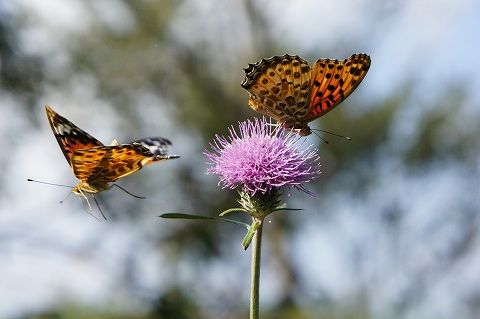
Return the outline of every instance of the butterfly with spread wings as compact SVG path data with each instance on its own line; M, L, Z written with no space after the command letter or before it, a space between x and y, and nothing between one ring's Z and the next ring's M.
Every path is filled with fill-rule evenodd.
M65 118L59 115L48 106L46 106L47 117L53 132L64 155L71 167L74 175L79 179L79 184L73 188L72 192L78 196L85 198L91 211L91 206L86 195L90 194L96 201L94 194L111 188L116 180L131 174L139 170L144 166L155 162L159 162L180 157L176 155L168 155L167 149L171 142L163 138L152 138L141 140L128 144L118 144L115 140L110 146L106 146Z
M327 59L318 59L311 69L309 63L296 55L275 56L268 59L263 59L255 64L251 64L245 69L246 77L241 85L250 93L249 106L254 110L264 115L270 116L287 129L294 130L304 137L312 133L308 123L324 115L346 99L358 86L366 75L371 63L370 57L366 54L355 54L345 60Z

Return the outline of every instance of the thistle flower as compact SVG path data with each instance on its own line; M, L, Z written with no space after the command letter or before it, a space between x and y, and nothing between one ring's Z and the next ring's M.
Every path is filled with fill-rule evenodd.
M244 211L252 216L252 224L247 227L247 233L242 242L242 247L246 250L253 241L252 256L251 295L250 318L259 318L259 292L261 248L263 222L266 216L276 211L283 210L296 210L280 207L281 189L286 187L289 192L293 188L311 194L303 185L318 177L320 173L319 157L316 149L312 149L312 145L300 150L299 135L278 126L274 128L265 118L252 121L240 122L239 133L232 127L228 128L231 135L227 137L216 135L214 142L210 144L213 152L203 152L211 161L212 166L207 170L207 174L217 174L220 178L219 185L223 183L223 188L238 189L240 196L239 202L242 207L241 209L229 209L219 215L223 216L232 211Z
M289 192L293 188L311 194L303 185L318 177L320 173L319 157L316 149L312 149L312 145L300 151L298 141L302 137L280 127L274 127L264 118L260 120L256 118L253 122L249 120L240 123L239 135L233 127L229 127L230 137L216 135L214 142L210 144L213 151L204 153L211 161L212 166L207 170L207 174L217 174L220 178L219 185L223 183L223 188L238 189L241 194L246 193L252 196L259 194L267 195L273 192L277 193L280 188L286 186Z

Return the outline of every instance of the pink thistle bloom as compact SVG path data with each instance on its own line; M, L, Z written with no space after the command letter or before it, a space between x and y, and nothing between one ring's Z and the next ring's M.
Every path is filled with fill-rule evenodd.
M212 166L207 170L207 174L217 174L220 178L219 185L223 183L223 188L238 189L253 196L257 193L267 194L271 191L285 186L289 189L294 188L312 194L304 188L304 184L318 177L320 173L319 157L316 149L312 149L312 145L300 151L298 142L301 136L281 128L273 126L264 118L262 120L256 119L252 122L248 120L239 124L240 131L238 135L233 126L229 128L230 136L227 137L216 135L213 143L209 143L213 152L203 152L211 161Z

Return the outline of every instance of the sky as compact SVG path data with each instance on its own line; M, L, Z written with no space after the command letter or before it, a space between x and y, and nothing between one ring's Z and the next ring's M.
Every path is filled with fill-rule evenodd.
M85 214L71 214L80 204L73 194L60 204L69 191L65 189L26 183L27 177L74 185L75 181L57 146L40 105L38 115L43 121L39 132L18 145L13 151L15 163L3 178L8 187L0 204L0 254L2 261L0 265L0 317L9 318L30 311L45 309L69 298L91 305L103 305L111 296L110 292L119 288L117 281L122 276L120 264L130 263L142 275L136 278L144 294L156 295L157 288L169 282L155 270L166 265L165 256L151 256L148 243L149 233L168 226L149 226L145 233L133 232L129 225L120 223L113 228L107 223L101 223ZM408 135L416 121L448 84L467 80L467 98L471 103L460 118L478 117L480 110L479 76L480 64L480 2L472 0L373 1L286 1L262 0L257 6L267 11L268 22L276 27L273 41L297 48L299 55L334 54L334 50L325 48L341 43L352 52L368 52L372 57L372 66L357 95L374 103L390 95L402 80L416 79L412 104L420 107L406 110L406 121L397 123L397 140L408 143ZM381 231L368 235L370 224L382 226L379 220L368 221L352 214L349 208L358 204L359 211L367 210L363 203L345 202L341 194L326 200L325 206L336 212L336 218L314 217L322 221L321 226L306 225L305 230L294 239L295 259L304 265L304 278L314 278L309 288L314 295L319 282L338 298L344 297L362 285L361 281L369 277L379 300L373 303L380 311L383 303L392 304L402 299L398 295L411 293L398 288L411 273L428 265L435 256L447 254L448 248L441 245L455 238L455 232L439 232L440 239L427 245L418 244L418 251L404 251L412 238L421 242L424 230L435 226L436 220L427 213L441 210L453 196L471 201L478 183L470 185L474 192L452 189L451 185L462 185L470 173L459 167L448 168L439 175L437 171L417 176L397 175L406 180L393 181L391 172L398 168L393 158L382 164L383 184L378 186L393 194L402 194L398 200L401 205L411 205L412 213L407 216L407 230L414 233L412 237L398 235L399 251L406 254L405 262L387 257L389 246L380 244L389 237ZM69 61L64 49L69 38L88 29L91 17L80 2L22 0L15 3L3 4L5 11L15 13L26 10L30 17L21 32L25 50L51 57L47 72L55 72ZM211 0L186 0L178 12L175 30L180 38L194 41L207 40L223 26L233 29L230 18L241 24L241 17L231 17L229 5ZM452 316L461 302L448 296L458 272L463 282L480 283L480 279L470 265L478 262L480 252L471 254L471 259L453 267L444 277L432 278L436 288L405 318ZM94 5L118 33L135 23L125 9L113 1L99 1ZM347 246L360 238L375 247L371 254L379 254L379 265L358 265L368 270L350 269L345 260L352 257L354 247ZM0 117L0 138L8 138L20 127L26 127L29 123L18 114L14 100L7 97L0 101L1 113L16 115L11 118ZM45 99L60 104L75 101L53 90ZM160 163L166 184L175 179L171 172L175 163ZM161 201L166 210L175 207L168 198L178 198L173 187ZM264 288L271 292L265 299L275 299L275 286L267 273ZM388 205L372 193L366 201L373 207ZM239 45L250 45L233 36L229 48L233 53ZM392 278L383 278L382 266L394 268ZM113 302L120 305L130 295L121 291ZM451 218L452 225L461 222L452 214L439 214L438 218ZM470 293L473 287L454 287L459 295ZM86 123L80 112L68 115L59 113ZM179 143L175 153L188 154L187 147ZM106 141L115 137L100 132L98 138ZM313 262L307 247L320 253ZM377 11L385 14L379 21L372 21ZM190 138L177 131L180 141ZM399 187L406 184L411 187L407 193ZM188 278L188 268L178 270ZM96 102L93 93L83 92L77 94L91 94L92 103ZM188 34L193 27L199 34ZM296 203L300 203L305 198L300 196ZM317 271L321 263L323 274ZM130 251L137 251L133 258Z

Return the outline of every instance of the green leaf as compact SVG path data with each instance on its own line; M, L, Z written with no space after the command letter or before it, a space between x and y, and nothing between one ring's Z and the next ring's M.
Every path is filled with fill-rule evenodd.
M276 209L283 209L287 207L287 205L288 204L284 203L278 206L277 207Z
M286 208L278 208L274 209L274 211L303 211L304 209L287 208Z
M212 217L208 217L199 215L195 215L178 213L168 213L158 216L162 218L177 219L195 219L210 220L214 219Z
M248 229L251 226L245 223L230 219L219 217L210 217L198 215L185 214L177 213L166 213L168 214L163 214L158 217L170 219L184 219L197 220L216 221L220 221L233 224L238 225L245 227Z
M242 247L245 249L243 250L247 250L254 236L257 229L261 222L259 221L255 221L257 222L253 222L251 226L248 227L248 231L242 242Z
M230 208L232 209L228 209L219 214L219 216L223 216L231 212L239 211L242 212L247 212L248 214L247 210L246 210L242 208Z
M282 204L278 206L278 207L274 209L274 212L279 211L301 211L305 209L303 209L287 208L287 204L285 203Z

